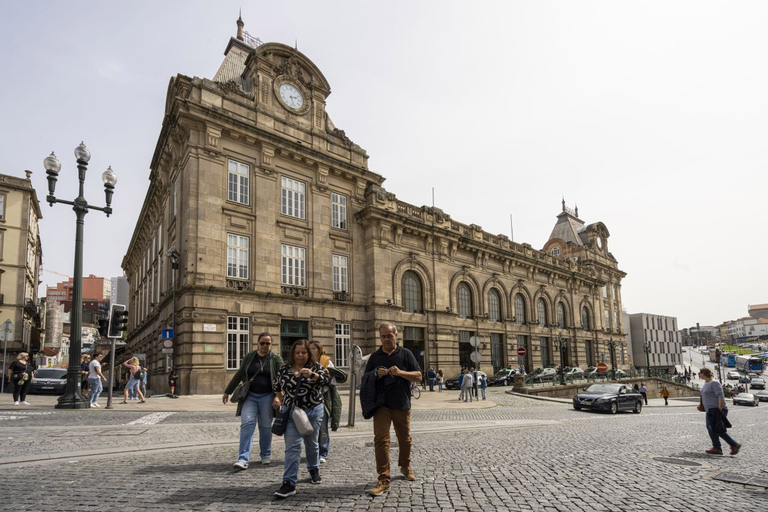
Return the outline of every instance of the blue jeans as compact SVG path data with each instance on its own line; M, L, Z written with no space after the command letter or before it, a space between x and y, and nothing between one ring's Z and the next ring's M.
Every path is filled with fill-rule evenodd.
M261 459L271 458L271 450L272 436L271 427L273 416L272 404L275 394L271 393L258 394L249 392L241 409L241 421L240 438L238 460L248 465L256 425L258 420L260 456Z
M429 385L430 391L434 391L434 387L436 379L434 378L429 378Z
M738 444L729 434L725 433L718 434L713 431L713 427L710 423L709 416L706 416L706 426L712 442L713 447L720 449L723 449L719 438L722 438L728 445L732 447ZM727 416L728 410L723 408L722 413L724 418Z
M329 451L330 442L329 429L329 423L330 419L328 415L324 412L320 427L319 436L319 457L327 459Z
M309 419L315 429L312 434L305 436L300 436L292 419L288 422L285 434L285 459L283 481L286 481L295 486L297 482L299 464L301 451L302 441L306 444L306 457L308 470L317 469L319 466L319 451L318 440L320 427L324 414L324 406L322 403L314 407L305 410Z
M90 387L88 398L90 403L96 403L103 389L102 384L102 380L99 376L95 378L89 378L88 380Z

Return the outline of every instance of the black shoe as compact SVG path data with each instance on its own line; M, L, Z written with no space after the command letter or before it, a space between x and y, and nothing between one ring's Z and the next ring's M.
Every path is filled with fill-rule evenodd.
M295 486L291 485L288 481L284 481L280 489L273 494L280 498L286 498L296 494Z
M321 483L322 479L319 473L319 469L310 469L309 471L311 479L311 483L313 484L317 484Z

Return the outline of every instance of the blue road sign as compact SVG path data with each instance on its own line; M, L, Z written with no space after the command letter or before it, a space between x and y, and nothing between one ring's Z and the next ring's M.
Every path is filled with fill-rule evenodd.
M163 340L168 339L173 339L174 335L173 329L161 329L162 337Z

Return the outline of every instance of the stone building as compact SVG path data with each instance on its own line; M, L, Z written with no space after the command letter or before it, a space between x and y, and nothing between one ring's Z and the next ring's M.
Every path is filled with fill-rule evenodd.
M648 368L652 371L659 371L674 370L675 366L683 364L682 351L682 341L677 325L677 319L673 317L643 313L629 314L629 345L636 368Z
M542 251L484 231L479 225L461 223L439 208L407 204L383 187L384 177L368 169L368 153L334 125L325 108L331 86L321 71L305 54L281 43L263 43L248 36L238 19L238 33L226 46L224 62L212 79L176 75L170 80L162 128L151 165L150 183L134 234L122 264L129 283L129 350L146 354L151 376L162 380L169 364L178 369L182 393L220 393L259 333L268 330L275 338L274 350L286 351L292 342L303 337L321 341L339 367L350 365L350 345L359 345L366 354L378 347L377 326L383 321L393 321L399 328L401 343L413 350L424 367L441 367L449 376L472 361L471 337L479 340L479 367L488 371L523 364L529 370L551 364L589 366L604 358L613 339L621 365L625 365L626 341L619 321L621 271L608 249L608 229L601 223L586 225L564 204L550 239ZM161 351L161 329L175 327L174 347ZM519 346L528 350L523 358L516 355Z
M37 292L42 263L42 248L39 232L39 223L42 215L37 195L31 183L32 171L26 171L26 179L7 175L0 175L0 324L10 319L14 328L14 334L7 339L8 364L15 359L17 352L28 351L34 354L40 347L42 314ZM0 332L0 344L5 341Z

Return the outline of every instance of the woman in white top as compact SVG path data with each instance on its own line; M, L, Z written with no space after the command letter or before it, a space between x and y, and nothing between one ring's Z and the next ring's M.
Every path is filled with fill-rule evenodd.
M104 356L99 352L95 352L89 365L88 381L90 389L88 397L89 401L91 407L99 407L97 401L103 389L102 382L106 382L106 378L102 375L100 362Z

